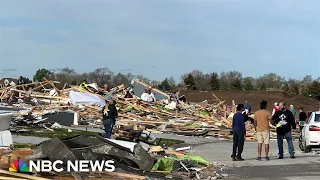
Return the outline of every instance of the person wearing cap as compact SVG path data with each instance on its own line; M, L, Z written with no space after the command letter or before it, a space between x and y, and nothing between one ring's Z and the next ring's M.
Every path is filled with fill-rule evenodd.
M109 105L107 102L106 106L104 106L102 110L103 116L103 122L105 129L105 138L110 139L112 134L113 126L115 125L116 119L118 116L118 114L116 106L116 101L114 100L110 100Z

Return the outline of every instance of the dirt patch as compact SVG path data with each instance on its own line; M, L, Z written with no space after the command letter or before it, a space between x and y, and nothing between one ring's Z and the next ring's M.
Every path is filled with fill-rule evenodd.
M234 99L236 104L243 103L247 100L251 104L253 112L254 111L258 110L260 106L260 103L263 99L269 103L269 109L272 110L273 102L286 102L287 104L291 104L295 106L297 111L299 107L303 107L307 111L312 111L319 110L319 101L308 97L300 96L291 97L286 94L282 92L268 91L249 92L241 91L218 91L210 92L188 91L181 91L180 94L186 96L189 102L200 102L204 100L208 100L211 104L215 99L212 94L213 93L219 98L223 101L224 99L228 105L232 105L232 101Z

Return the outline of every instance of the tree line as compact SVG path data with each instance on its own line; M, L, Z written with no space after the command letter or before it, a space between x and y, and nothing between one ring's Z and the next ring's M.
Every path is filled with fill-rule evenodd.
M78 73L74 70L69 68L63 68L56 72L51 72L46 69L41 69L37 70L33 78L34 81L42 81L43 77L44 77L61 82L58 86L64 86L64 84L71 85L78 85L84 80L97 83L97 85L102 86L107 83L110 86L116 86L122 84L128 86L133 79L138 79L145 83L164 90L175 90L182 89L206 91L217 91L219 90L226 91L282 91L287 93L290 95L301 95L315 97L320 95L320 77L314 79L311 75L307 75L301 80L290 78L288 80L275 73L269 73L259 77L243 77L242 73L238 71L221 72L220 74L215 72L209 73L204 73L199 70L194 70L191 72L183 74L178 82L172 77L165 78L163 81L155 81L141 75L134 75L130 73L125 74L121 73L115 73L107 68L100 68L93 71L92 72Z

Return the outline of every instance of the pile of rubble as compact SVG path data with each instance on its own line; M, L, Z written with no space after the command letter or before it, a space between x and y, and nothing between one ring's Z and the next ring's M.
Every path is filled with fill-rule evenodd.
M74 137L62 139L54 138L43 142L39 144L33 149L2 150L0 153L0 178L5 179L33 179L37 180L54 179L86 179L90 180L97 179L101 180L105 179L139 179L143 180L152 179L216 179L226 177L217 173L221 171L222 166L210 163L205 159L199 156L191 154L187 152L190 147L170 148L150 144L148 141L138 143L119 140L107 139L99 135L79 135ZM27 160L48 160L53 162L58 160L62 162L59 168L68 169L66 166L68 162L75 162L79 160L98 161L104 161L113 160L115 168L113 172L109 172L101 170L96 171L84 172L65 171L59 172L54 171L46 172L26 171L26 173L8 172L7 169L14 166L14 164L17 159L23 162L30 162Z
M133 88L139 98L140 94L136 92L144 88L150 88L151 87L137 80L132 83L132 87L126 87L122 85L106 91L104 89L98 88L96 84L91 85L92 89L80 89L76 86L69 88L58 89L55 84L60 83L45 79L45 81L28 84L12 86L0 90L0 97L2 102L6 102L6 106L9 105L16 108L24 108L15 115L14 123L19 124L37 124L46 123L46 119L44 115L56 113L63 111L70 111L77 113L77 119L73 126L85 126L100 127L102 123L102 109L106 100L116 99L119 115L117 122L117 128L116 135L121 136L125 135L132 130L147 130L153 132L170 132L183 135L204 136L213 136L221 138L231 138L230 130L232 123L232 113L227 108L226 104L213 94L214 104L209 104L207 100L199 103L189 103L179 100L179 92L174 94L166 93L152 87L152 92L158 97L156 102L146 102L138 98L123 98L129 88ZM248 132L248 140L253 138L252 133L252 124L248 123L247 128ZM232 107L235 108L235 103Z

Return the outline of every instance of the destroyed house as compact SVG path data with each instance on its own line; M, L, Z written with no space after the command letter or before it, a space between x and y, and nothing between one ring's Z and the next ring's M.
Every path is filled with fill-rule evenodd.
M0 88L1 88L17 85L18 84L18 80L13 78L4 78L0 80Z
M154 97L158 100L165 99L169 99L169 96L165 93L157 89L154 89L152 88L148 85L138 80L134 80L131 84L132 90L134 91L134 95L138 96L139 98L144 93L145 89L151 89L151 92L156 96Z

